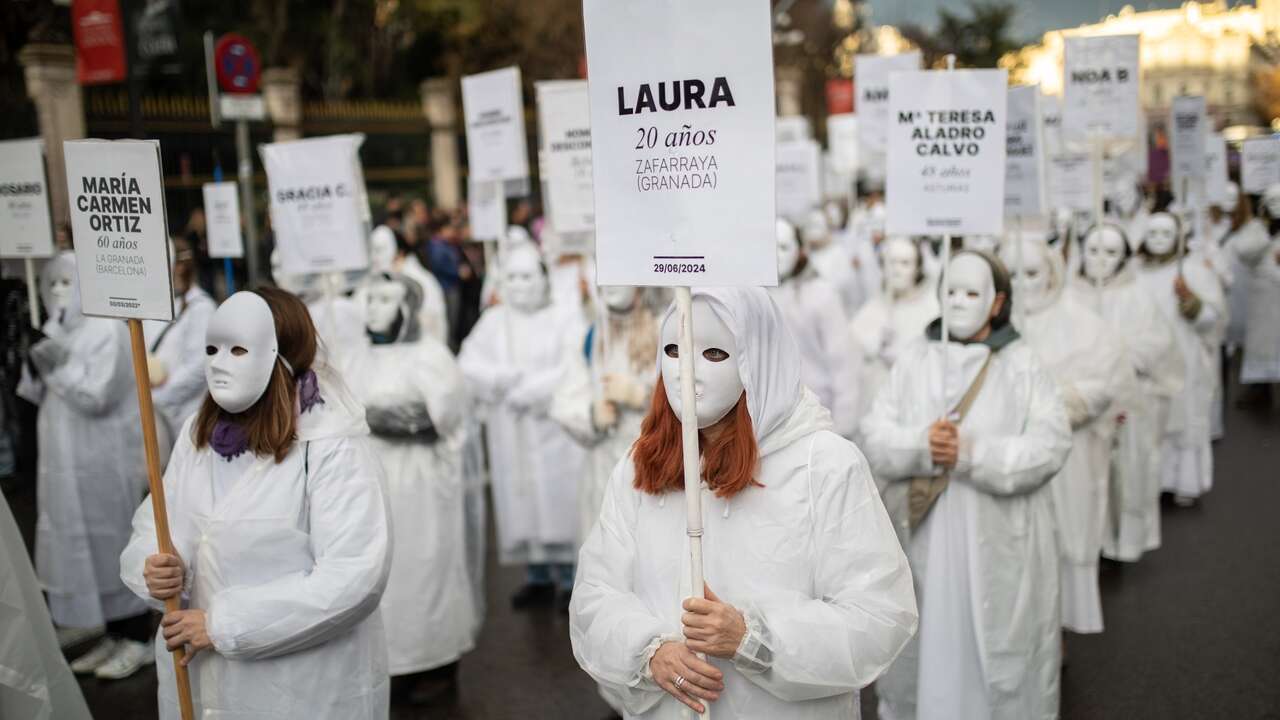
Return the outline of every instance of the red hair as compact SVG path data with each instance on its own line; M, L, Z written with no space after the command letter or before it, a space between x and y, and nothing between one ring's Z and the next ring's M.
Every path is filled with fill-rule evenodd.
M643 421L640 436L631 449L635 472L634 488L652 495L660 495L670 491L684 490L684 483L681 423L668 403L663 380L659 377L648 412ZM759 455L744 392L726 418L730 422L711 440L703 430L699 430L698 437L702 460L702 477L718 498L730 498L752 485L764 486L753 478Z

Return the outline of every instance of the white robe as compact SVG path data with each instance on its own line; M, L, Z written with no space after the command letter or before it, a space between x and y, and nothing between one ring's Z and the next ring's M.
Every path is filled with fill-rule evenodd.
M1062 468L1071 447L1071 429L1056 384L1025 342L1015 341L993 356L982 390L960 426L961 459L946 490L913 536L908 529L907 480L936 473L927 442L928 427L943 413L942 343L922 340L903 351L863 424L868 456L898 531L910 549L921 612L920 632L877 686L883 716L897 720L955 718L960 707L997 720L1049 720L1058 714L1060 657L1059 560L1050 490L1045 484ZM985 345L949 343L947 351L946 407L954 408L975 379L990 350Z
M148 352L163 363L168 376L165 383L152 389L154 407L164 414L170 428L176 431L191 416L198 412L206 394L205 362L206 332L209 321L218 306L207 293L196 285L184 294L179 306L181 310L172 323L151 320L143 323Z
M828 244L820 248L808 249L808 260L814 272L833 286L837 292L846 316L853 315L877 285L869 285L861 270L862 261L854 262L860 256L851 254L849 250L833 238Z
M1248 384L1280 382L1280 258L1280 236L1272 240L1252 264L1252 275L1249 290L1249 310L1246 321L1244 358L1241 373L1241 381Z
M1265 225L1255 217L1223 239L1222 247L1235 279L1228 293L1228 325L1226 341L1230 348L1240 347L1244 344L1255 275L1254 267L1261 259L1261 255L1270 241Z
M1210 416L1220 329L1225 323L1225 300L1218 280L1205 264L1203 256L1191 252L1181 263L1182 272L1190 289L1200 298L1202 305L1199 315L1190 322L1180 314L1173 283L1179 271L1179 261L1172 260L1160 265L1143 264L1139 276L1173 330L1178 352L1182 358L1185 374L1185 383L1181 392L1173 396L1167 425L1161 443L1161 480L1164 490L1188 497L1197 497L1211 489L1213 480Z
M577 489L584 453L571 437L547 415L551 399L562 375L566 338L581 333L580 326L569 325L562 309L550 304L532 313L514 312L504 304L486 309L462 346L458 361L476 399L483 403L501 563L573 563L577 534ZM535 402L527 412L519 413L506 402L510 388L501 385L513 368L523 372L520 387L528 391Z
M797 350L786 331L780 314L761 289L694 289L695 298L705 296L722 305L715 311L737 339L739 368L759 449L758 486L748 487L730 499L718 498L701 482L705 579L718 596L744 613L749 630L734 660L708 659L724 673L725 689L711 706L711 716L744 720L847 720L859 717L859 690L876 679L915 630L917 615L906 561L876 491L867 463L855 445L831 432L830 416L800 383ZM628 457L618 464L610 481L600 520L584 544L570 610L570 637L578 663L625 708L624 717L666 720L689 717L689 710L657 685L648 670L649 660L662 642L681 639L681 602L691 594L685 503L680 491L651 496L634 488L634 465Z
M368 441L363 409L336 378L321 370L320 392L324 402L298 417L298 439L283 461L244 454L230 465L210 448L194 448L190 421L182 430L164 481L173 546L186 565L185 606L206 610L206 629L214 647L196 656L189 667L196 716L221 720L376 720L389 715L389 685L386 644L378 606L387 578L392 548L382 468ZM119 560L119 575L136 594L158 609L163 605L149 596L143 576L144 559L158 552L150 497L136 509L132 539ZM179 719L173 663L159 631L154 641L161 720Z
M851 438L857 426L858 386L847 317L834 285L812 271L806 270L797 276L784 281L778 287L766 288L786 319L790 330L800 349L802 381L832 413L836 433Z
M1117 428L1111 455L1111 480L1102 554L1111 559L1132 562L1160 546L1160 439L1168 420L1168 410L1173 396L1181 392L1185 376L1180 356L1176 353L1172 328L1132 269L1124 269L1117 277L1100 287L1077 275L1070 279L1066 295L1098 314L1111 331L1111 336L1120 342L1126 366L1118 376L1118 389L1109 417L1125 416L1125 422Z
M47 323L46 334L61 333L70 350L65 362L42 380L45 388L38 415L37 517L35 547L36 570L49 597L50 615L58 626L88 628L142 613L147 608L119 579L118 557L129 540L130 517L146 489L146 474L128 331L123 321L88 317L70 311L67 324Z
M1128 368L1120 342L1097 314L1065 293L1059 276L1054 297L1044 308L1015 319L1024 339L1036 352L1044 368L1058 385L1073 428L1073 446L1062 469L1050 483L1057 526L1061 559L1062 627L1077 633L1101 633L1104 627L1098 581L1098 562L1103 540L1109 494L1111 449L1115 432L1114 414L1107 411L1120 388L1117 382Z
M859 400L857 415L859 424L869 411L876 393L887 379L893 363L903 349L921 338L930 322L939 316L939 307L935 285L931 279L926 279L899 298L893 298L888 292L882 292L861 307L851 321L850 328L854 346L857 352Z
M348 358L343 368L355 395L368 408L393 408L402 403L425 403L432 423L440 438L429 445L415 439L371 435L369 442L385 471L395 551L381 608L387 636L391 676L433 669L455 661L474 648L473 628L479 623L468 573L464 520L463 443L468 399L460 370L447 348L429 334L417 342L373 345L367 342Z

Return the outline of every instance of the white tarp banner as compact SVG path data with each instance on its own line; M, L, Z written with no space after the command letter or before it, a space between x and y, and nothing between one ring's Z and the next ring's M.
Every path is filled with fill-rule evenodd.
M1173 190L1176 196L1182 193L1181 185L1184 179L1192 186L1197 186L1202 182L1205 165L1205 139L1208 134L1205 97L1200 96L1180 96L1174 98L1171 104L1169 121L1171 176L1175 184Z
M858 133L860 140L859 158L861 162L864 176L874 183L884 182L886 176L886 155L887 139L890 125L889 112L889 78L891 73L904 70L919 70L922 65L922 55L918 50L896 55L859 55L855 57L854 75L855 109L858 116Z
M827 116L827 130L828 146L834 170L839 173L849 175L855 175L858 169L858 123L856 114L849 113Z
M527 180L529 172L521 86L521 75L518 66L501 69L464 77L462 81L462 91L469 176L473 182L486 182L494 180L515 181Z
M203 185L203 197L209 258L243 258L243 243L240 220L238 190L236 181L208 183Z
M1280 183L1280 137L1271 136L1244 139L1241 148L1241 191L1248 194L1262 194L1272 185Z
M84 314L129 319L172 320L174 316L169 242L159 141L153 140L76 140L63 143L71 221Z
M822 200L822 164L821 149L817 142L811 139L786 143L779 143L776 149L777 180L776 184L777 214L799 225L809 211L819 206Z
M771 16L769 4L761 1L703 0L697 3L649 3L636 0L584 0L584 18L590 89L598 280L601 285L683 286L775 285L777 281L775 222L775 124ZM662 51L645 54L644 62L636 62L637 40Z
M1008 89L1006 160L1004 208L1006 217L1029 218L1045 215L1044 193L1043 146L1039 109L1040 95L1038 85L1012 87Z
M541 180L545 189L546 206L551 227L558 235L589 233L594 230L594 201L592 185L590 111L587 81L583 80L537 82L536 88L541 145Z
M469 184L468 203L468 216L471 227L472 237L479 241L499 241L505 238L507 226L506 204L502 181L495 180L487 182L473 182Z
M0 141L0 258L42 258L54 255L49 195L44 163L43 142L40 138Z
M1066 209L1089 212L1093 212L1093 175L1091 155L1087 152L1065 152L1049 158L1046 167L1046 186L1049 206L1054 209Z
M261 152L267 176L272 226L281 268L284 273L292 275L358 270L368 266L367 238L368 230L366 218L369 212L363 189L363 180L359 162L359 149L364 136L353 134L320 137L261 145Z
M1063 127L1066 141L1086 141L1091 135L1106 139L1136 139L1139 133L1139 34L1082 37L1070 36L1065 37Z
M1229 182L1226 141L1221 133L1207 133L1205 140L1205 185L1204 190L1208 205L1220 205L1226 200L1227 186Z
M898 71L890 76L886 235L997 234L1003 231L1006 134L1007 72L1003 70L960 70L952 71Z

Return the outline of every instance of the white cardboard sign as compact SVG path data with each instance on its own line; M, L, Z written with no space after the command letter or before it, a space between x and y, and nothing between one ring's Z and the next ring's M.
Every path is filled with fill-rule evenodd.
M1040 93L1037 85L1012 87L1008 90L1005 188L1004 207L1006 216L1024 218L1042 216L1045 212L1044 194L1043 145L1040 117Z
M935 235L999 234L1003 231L1006 134L1007 73L1003 70L960 70L952 71L898 71L890 76L886 234Z
M71 221L84 314L118 318L172 321L174 315L171 264L159 141L152 140L76 140L63 142Z
M1072 141L1086 140L1091 134L1108 139L1137 138L1140 113L1139 104L1139 34L1085 37L1069 36L1065 38L1063 126L1065 138Z
M821 149L817 142L811 139L786 143L779 143L776 149L776 166L777 170L776 191L778 215L798 224L802 222L805 215L822 202L822 158Z
M1205 138L1208 133L1205 98L1201 96L1180 96L1174 98L1171 104L1169 121L1170 137L1171 175L1177 186L1173 188L1176 195L1182 192L1180 184L1184 178L1188 180L1190 185L1199 185L1205 166Z
M594 229L594 198L592 184L590 108L587 82L583 80L544 81L535 84L540 128L542 177L550 223L556 234L591 233Z
M13 258L40 258L52 256L54 252L48 190L44 163L43 142L40 138L0 141L0 257Z
M597 238L597 272L599 285L684 286L776 285L777 279L775 224L775 119L770 4L756 0L702 0L696 3L650 3L637 0L584 0L584 19L589 73ZM643 62L637 62L636 39L662 52L645 53Z
M514 66L469 76L462 78L462 94L470 177L476 182L486 182L494 180L526 180L529 175L528 160L522 97L520 68Z
M849 113L827 116L827 134L829 150L834 171L846 175L855 175L858 169L858 123L856 114Z
M206 183L202 187L209 257L214 258L243 258L243 242L241 230L237 184L233 181Z
M891 73L906 70L920 70L922 63L922 55L918 50L896 55L859 55L855 56L854 89L856 96L855 109L859 117L858 130L860 141L860 157L866 177L876 182L883 181L886 176L886 150L890 121L890 101L889 79Z
M359 135L335 135L262 145L261 152L267 175L272 226L282 271L292 275L358 270L368 266L366 218L368 209L364 194L358 152L363 137Z
M1219 133L1208 133L1205 139L1205 193L1209 205L1220 205L1226 200L1227 186L1229 182L1229 175L1227 163L1227 151L1225 138Z
M776 138L778 143L798 142L812 138L812 132L809 120L806 116L800 115L793 116L781 116L776 119Z
M1262 194L1269 187L1280 182L1280 137L1270 136L1246 139L1241 144L1241 191L1247 194Z
M1049 206L1055 209L1068 209L1089 212L1093 212L1093 172L1091 155L1087 152L1064 152L1049 158L1046 168L1046 184Z

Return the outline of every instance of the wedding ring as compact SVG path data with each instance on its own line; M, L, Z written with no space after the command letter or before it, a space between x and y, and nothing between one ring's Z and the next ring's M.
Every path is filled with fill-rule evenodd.
M684 677L678 674L677 674L674 681L674 686L679 690L686 681Z

